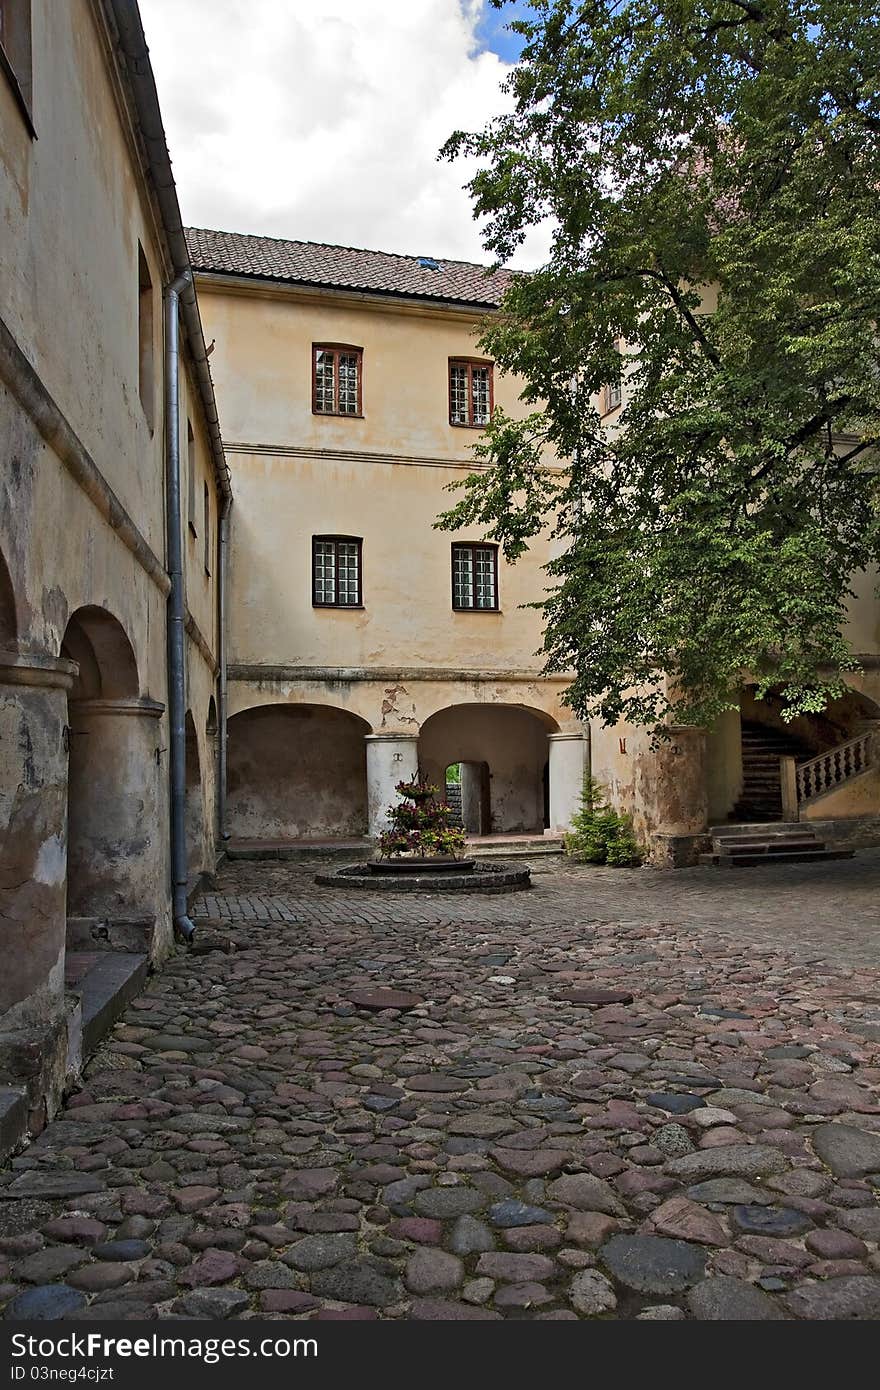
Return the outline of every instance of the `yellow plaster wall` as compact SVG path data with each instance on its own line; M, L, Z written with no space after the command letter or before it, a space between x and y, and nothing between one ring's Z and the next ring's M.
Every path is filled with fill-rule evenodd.
M514 567L499 561L500 612L453 613L451 601L451 535L432 529L437 514L455 502L446 486L474 469L470 447L481 432L449 426L447 390L449 357L477 355L474 316L377 304L323 302L312 297L224 292L199 280L200 304L208 338L217 339L212 364L234 484L230 651L232 663L375 667L397 666L539 671L540 615L521 606L542 597L545 581L540 566L550 553L544 541ZM311 408L311 351L314 342L347 342L364 348L364 419L313 416ZM361 610L313 609L311 602L311 540L322 533L362 537L364 606ZM522 412L517 381L496 374L495 399L511 414ZM456 539L482 540L482 529L473 526Z

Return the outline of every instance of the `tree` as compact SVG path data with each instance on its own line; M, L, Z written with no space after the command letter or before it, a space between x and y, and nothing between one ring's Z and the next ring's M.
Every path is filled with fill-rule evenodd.
M476 453L484 468L466 480L462 497L437 523L448 530L479 523L513 561L548 524L562 543L544 602L546 670L575 673L567 699L578 714L655 725L668 717L704 724L735 704L746 673L764 690L780 686L788 713L822 709L856 663L842 631L853 575L880 559L874 447L880 437L877 318L880 301L880 33L873 0L532 0L533 16L513 23L525 41L508 85L514 108L479 133L455 133L443 153L477 155L480 167L469 185L488 249L500 266L510 258L529 227L549 218L554 233L548 264L534 274L515 276L481 343L503 370L522 374L531 415L517 423L498 410ZM625 410L601 416L597 398L626 378Z

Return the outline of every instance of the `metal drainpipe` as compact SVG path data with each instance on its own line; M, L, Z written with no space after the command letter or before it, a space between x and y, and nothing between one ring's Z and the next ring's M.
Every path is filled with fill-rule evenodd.
M230 497L225 497L218 527L219 570L218 579L218 665L218 739L218 831L221 842L229 839L226 824L227 750L227 614L228 558L229 520L232 503Z
M179 300L181 292L192 282L191 272L187 269L165 288L165 410L166 432L166 510L168 571L171 583L167 604L168 697L170 732L170 805L172 912L174 930L187 942L192 940L196 929L187 912L186 781L185 596L183 570L179 387Z

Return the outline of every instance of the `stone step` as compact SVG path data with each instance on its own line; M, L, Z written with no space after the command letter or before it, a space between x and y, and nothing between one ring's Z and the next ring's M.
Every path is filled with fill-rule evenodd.
M774 850L764 853L746 853L734 855L722 853L710 853L701 855L698 862L724 868L753 867L773 863L808 863L853 858L854 850L814 849L805 849L785 851Z
M526 845L501 845L497 848L481 848L476 845L468 845L467 852L471 859L537 859L560 858L565 852L562 840L555 844L537 840L531 848Z
M1 1086L0 1091L0 1158L5 1159L24 1144L28 1133L28 1104L26 1090L15 1087Z
M758 821L727 822L710 826L709 833L713 838L722 837L745 837L762 838L786 836L792 833L815 834L811 828L808 832L803 822L786 822L778 820L768 822Z
M131 1000L143 989L149 970L149 959L145 954L100 950L93 953L68 953L67 960L69 987L82 998L82 1049L84 1058L92 1053Z
M373 851L373 842L365 838L361 841L325 842L291 841L285 842L231 841L226 845L225 854L229 860L302 862L327 859L342 862L356 862L370 856Z
M813 835L767 838L735 838L716 837L713 843L717 852L736 854L747 852L765 852L809 848L826 848L825 842L818 840Z
M477 859L501 858L506 859L516 858L557 857L564 854L564 845L562 837L555 838L545 837L540 839L492 843L482 843L478 841L469 841L467 848L468 855Z

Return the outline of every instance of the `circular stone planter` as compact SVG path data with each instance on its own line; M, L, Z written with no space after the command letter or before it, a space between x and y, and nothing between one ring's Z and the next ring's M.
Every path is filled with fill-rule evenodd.
M469 861L452 861L452 873L448 862L442 869L435 863L425 867L417 866L410 861L374 861L342 866L330 872L316 874L316 884L333 888L412 893L437 891L444 892L487 894L511 892L531 887L531 869L510 864ZM403 872L376 871L376 864L393 864L398 871L404 865Z
M474 869L476 861L472 859L457 859L450 857L413 857L406 859L381 859L369 861L367 867L371 872L392 875L418 873L435 873L444 875L470 871Z

